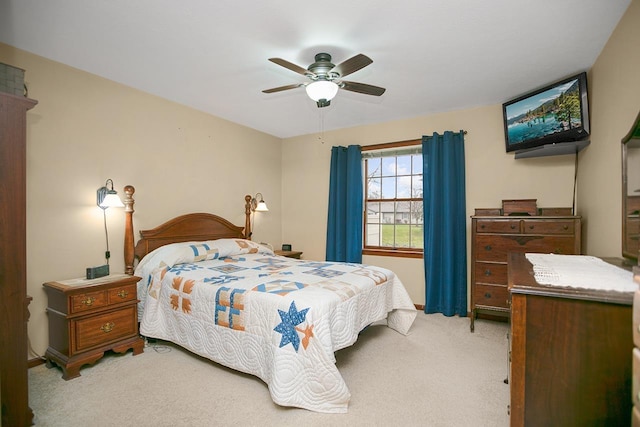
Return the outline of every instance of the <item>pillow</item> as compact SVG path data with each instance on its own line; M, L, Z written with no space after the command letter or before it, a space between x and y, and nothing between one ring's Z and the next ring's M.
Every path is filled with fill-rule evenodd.
M171 267L178 264L196 262L242 254L257 253L268 255L274 255L273 251L269 248L252 241L243 239L218 239L209 241L195 242L197 241L175 243L159 247L148 254L140 261L135 270L135 275L144 279L150 275L155 268L165 265Z

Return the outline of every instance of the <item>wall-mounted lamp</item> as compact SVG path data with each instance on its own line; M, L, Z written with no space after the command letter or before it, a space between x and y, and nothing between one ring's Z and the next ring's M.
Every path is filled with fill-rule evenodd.
M111 179L107 179L105 186L101 187L97 190L97 205L104 210L110 207L124 207L124 205L114 189L113 188L113 182ZM111 187L109 189L109 183Z
M101 266L93 267L88 267L86 270L86 279L92 279L109 275L109 260L110 256L108 232L106 217L106 209L110 207L124 207L124 205L119 197L113 187L113 182L111 179L107 179L105 185L97 190L96 200L97 206L101 208L103 212L103 217L106 242L106 249L105 254L106 264Z
M251 199L251 203L252 211L265 212L269 210L266 204L263 199L263 197L261 193L257 193L255 197Z

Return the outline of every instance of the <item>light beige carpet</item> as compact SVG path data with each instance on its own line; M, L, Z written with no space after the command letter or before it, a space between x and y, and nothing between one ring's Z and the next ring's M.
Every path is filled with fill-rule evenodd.
M231 370L170 345L149 345L143 354L133 357L130 352L123 355L109 353L94 365L81 368L81 377L65 382L58 368L48 369L43 365L29 369L30 405L34 411L36 426L345 426L508 426L509 386L503 382L507 374L507 323L480 320L476 322L475 333L469 332L469 319L419 313L409 335L403 336L383 325L374 325L364 331L354 346L337 352L337 365L352 394L348 414L320 414L301 409L280 407L272 402L266 385L258 378Z

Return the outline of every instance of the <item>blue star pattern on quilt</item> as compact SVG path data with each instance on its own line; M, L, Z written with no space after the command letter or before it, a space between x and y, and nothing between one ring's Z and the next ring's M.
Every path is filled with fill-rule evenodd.
M291 343L297 353L300 343L300 339L296 330L295 327L305 321L306 315L309 309L308 307L298 312L294 301L292 301L290 306L288 312L283 311L278 309L278 312L282 321L273 330L282 334L280 345L281 348L290 343Z

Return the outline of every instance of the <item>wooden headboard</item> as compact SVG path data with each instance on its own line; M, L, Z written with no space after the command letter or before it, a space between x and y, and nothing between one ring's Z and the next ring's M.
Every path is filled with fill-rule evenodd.
M245 227L237 226L225 219L216 215L207 213L192 213L176 217L152 229L140 231L140 239L134 247L133 210L134 202L133 195L135 191L133 186L127 185L124 190L125 196L125 230L124 251L125 273L132 275L134 270L134 264L136 257L139 261L147 254L157 248L168 244L180 242L213 240L223 238L238 238L251 239L251 226L250 222L251 210L251 195L245 195Z

